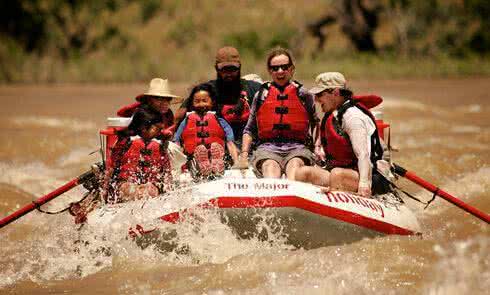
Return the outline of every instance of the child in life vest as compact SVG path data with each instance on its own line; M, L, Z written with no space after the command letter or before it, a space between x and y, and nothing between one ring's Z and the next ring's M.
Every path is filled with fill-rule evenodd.
M186 116L179 126L175 134L174 142L183 147L185 153L189 159L188 163L191 173L195 178L202 177L218 176L224 174L225 164L224 160L225 154L225 144L235 164L238 158L238 151L234 142L234 135L231 126L222 118L217 116L216 112L212 111L215 105L216 93L212 85L206 83L194 86L188 98L192 101L191 112L187 113Z
M170 189L172 180L170 160L167 151L167 143L162 137L161 131L163 126L163 121L162 116L145 110L138 110L133 116L132 120L127 129L121 132L118 140L112 150L111 158L113 166L107 168L104 184L104 190L108 202L124 202L149 196L154 197Z

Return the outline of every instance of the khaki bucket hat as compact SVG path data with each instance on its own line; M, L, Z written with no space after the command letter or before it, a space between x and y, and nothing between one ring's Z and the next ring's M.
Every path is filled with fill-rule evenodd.
M343 74L342 74L338 72L326 72L318 75L315 80L315 86L308 91L312 94L315 95L322 92L327 89L340 88L346 88L346 80Z
M180 98L180 97L176 95L171 93L171 90L167 79L157 78L153 78L155 79L152 79L149 85L148 91L143 94L136 97L136 101L141 101L145 99L145 98L149 96L167 98Z

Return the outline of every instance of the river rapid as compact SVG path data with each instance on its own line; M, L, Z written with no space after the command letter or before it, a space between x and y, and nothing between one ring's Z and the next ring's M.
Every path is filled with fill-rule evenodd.
M365 239L351 244L309 249L294 249L279 236L269 235L268 239L240 240L214 216L206 216L205 223L181 225L179 240L187 248L165 253L151 247L142 249L127 237L127 229L112 227L80 237L80 232L69 214L48 215L35 211L0 230L0 294L300 294L486 294L490 288L490 226L438 197L425 211L422 205L407 200L421 223L423 236L389 236L373 239ZM101 158L96 151L99 145L98 130L105 126L105 117L112 116L119 107L132 102L134 97L146 89L146 84L119 85L0 86L0 218L5 216L80 174ZM467 78L469 79L352 81L350 85L355 93L376 93L385 98L382 109L385 121L391 123L392 145L399 151L392 154L395 162L485 212L490 211L490 78ZM77 188L42 207L53 211L64 208L70 202L81 198L84 189ZM420 199L427 200L432 196L404 179L398 183ZM175 85L176 92L185 97L188 85Z

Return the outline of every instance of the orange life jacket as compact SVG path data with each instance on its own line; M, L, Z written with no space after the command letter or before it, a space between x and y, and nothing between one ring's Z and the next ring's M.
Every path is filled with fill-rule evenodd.
M309 122L310 117L303 103L298 95L299 84L292 82L281 92L277 87L272 84L268 84L268 92L266 97L259 109L257 113L257 124L259 140L264 141L276 141L274 140L305 142L308 136Z
M368 116L370 117L374 124L377 127L375 118L366 106L358 101L351 100L340 107L337 111L337 117L334 116L333 113L325 114L321 124L320 132L322 144L326 155L329 166L334 167L353 168L357 168L357 158L354 153L349 137L342 129L342 118L345 111L351 107L356 107ZM376 161L382 158L383 152L380 141L378 132L376 127L376 131L371 135L371 161L375 167Z
M203 144L209 148L211 143L218 143L224 147L225 141L225 133L214 112L208 112L202 117L195 112L187 113L186 120L187 118L187 123L181 135L184 150L187 155L192 155L197 146Z
M170 169L170 164L168 154L164 151L161 143L153 139L146 144L142 138L138 138L130 141L130 145L128 149L124 154L119 164L117 178L119 180L125 180L137 183L158 182L163 180L162 174L169 173Z
M222 106L221 111L221 116L229 123L231 124L242 123L244 126L248 120L248 118L250 114L250 106L248 102L247 93L246 91L242 91L241 94L240 98L240 102L237 102L237 104L226 104ZM243 104L243 108L242 112L238 114L234 112L234 108L236 107L238 103L242 103Z

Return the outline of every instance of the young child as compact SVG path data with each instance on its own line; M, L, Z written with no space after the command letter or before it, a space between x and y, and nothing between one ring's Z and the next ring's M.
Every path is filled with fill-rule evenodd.
M165 141L163 140L161 131L163 126L163 120L161 115L141 109L134 114L131 122L127 129L121 132L118 140L112 150L111 159L112 167L108 167L104 183L104 188L109 202L122 202L141 198L147 196L153 197L170 189L172 179L170 162Z
M186 116L179 126L174 138L175 142L183 147L185 153L189 158L189 168L194 177L208 177L212 175L223 175L225 166L224 160L225 152L225 144L235 164L238 158L238 151L234 143L234 135L231 127L223 118L217 117L215 112L211 111L215 108L216 94L212 84L205 83L193 87L188 99L192 101L191 111Z

